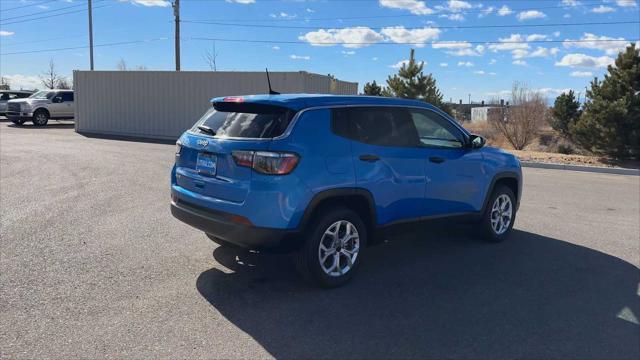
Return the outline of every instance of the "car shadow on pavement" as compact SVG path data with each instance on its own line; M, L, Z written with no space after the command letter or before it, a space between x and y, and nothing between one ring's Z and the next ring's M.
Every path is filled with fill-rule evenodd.
M281 255L260 255L228 247L214 249L213 258L231 272L213 268L202 273L195 282L199 292L215 309L277 358L640 358L640 326L636 323L640 313L639 272L636 266L606 254L556 239L516 230L508 241L498 244L487 244L470 237L461 229L434 228L416 230L412 234L396 237L393 241L371 247L357 277L344 287L328 290L312 288L301 281L289 257Z
M74 129L76 126L72 123L61 123L57 122L53 121L55 122L49 122L47 125L43 126L35 126L32 124L25 123L25 124L19 126L12 123L6 126L14 128L19 129L35 129L39 130L58 129Z

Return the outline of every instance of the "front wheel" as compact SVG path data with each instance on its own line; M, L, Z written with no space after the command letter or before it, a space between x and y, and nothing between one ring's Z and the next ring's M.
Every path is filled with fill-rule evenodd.
M500 185L495 189L490 198L481 222L484 238L490 242L500 242L506 239L510 233L514 224L516 215L516 199L512 190L508 187Z
M323 212L310 227L306 234L306 240L302 248L297 255L297 266L302 275L310 282L328 288L341 286L353 278L360 264L364 247L367 240L367 230L361 218L354 212L345 208Z
M49 118L49 114L44 110L38 110L34 113L32 121L35 126L45 126L48 122Z
M12 118L11 121L14 124L19 126L23 125L26 120L21 118Z

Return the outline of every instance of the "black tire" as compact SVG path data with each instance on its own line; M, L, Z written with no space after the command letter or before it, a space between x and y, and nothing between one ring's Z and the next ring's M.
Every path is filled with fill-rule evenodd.
M359 267L367 242L368 236L366 226L358 214L346 208L336 208L320 213L305 232L305 242L296 255L296 264L299 271L304 278L312 284L327 288L337 287L343 285L352 279ZM358 249L355 256L351 255L349 258L342 252L342 248L332 249L335 255L329 255L325 261L327 263L335 260L337 250L338 269L342 263L346 270L350 259L354 259L351 266L342 274L331 275L324 271L320 260L320 244L327 230L334 226L341 221L347 221L337 227L338 234L342 234L341 230L346 230L347 222L354 226L358 236ZM356 243L355 238L351 238L343 250L347 252L347 245L353 251ZM331 241L328 236L323 242Z
M210 234L206 233L205 233L208 238L212 241L220 246L227 247L240 248L239 246L221 239L214 236Z
M24 124L26 120L21 118L12 118L14 119L10 119L12 123L18 126L20 126Z
M34 112L32 119L34 126L45 126L48 122L49 118L49 114L46 110L40 109Z
M482 231L482 236L486 241L496 243L504 241L508 237L511 232L516 219L516 198L512 190L508 187L503 185L499 185L494 190L487 203L486 208L479 225ZM497 232L492 225L492 211L497 198L503 195L508 196L511 204L511 215L510 222L506 229L500 233ZM502 216L499 212L498 216Z

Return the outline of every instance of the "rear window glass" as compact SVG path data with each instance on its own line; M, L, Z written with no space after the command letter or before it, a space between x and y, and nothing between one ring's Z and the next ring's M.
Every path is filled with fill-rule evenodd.
M282 107L256 104L216 103L212 109L208 110L192 129L193 132L208 135L213 135L201 129L203 126L208 128L215 132L215 137L260 138L270 138L279 136L283 134L292 118L295 113L291 110Z

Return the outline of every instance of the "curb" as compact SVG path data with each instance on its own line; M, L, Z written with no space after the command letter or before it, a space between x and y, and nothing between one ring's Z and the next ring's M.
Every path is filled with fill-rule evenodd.
M576 165L569 165L553 163L547 163L533 162L521 161L521 166L525 167L547 169L576 171L587 172L602 173L624 175L640 176L640 169L611 168L603 167L586 166Z

